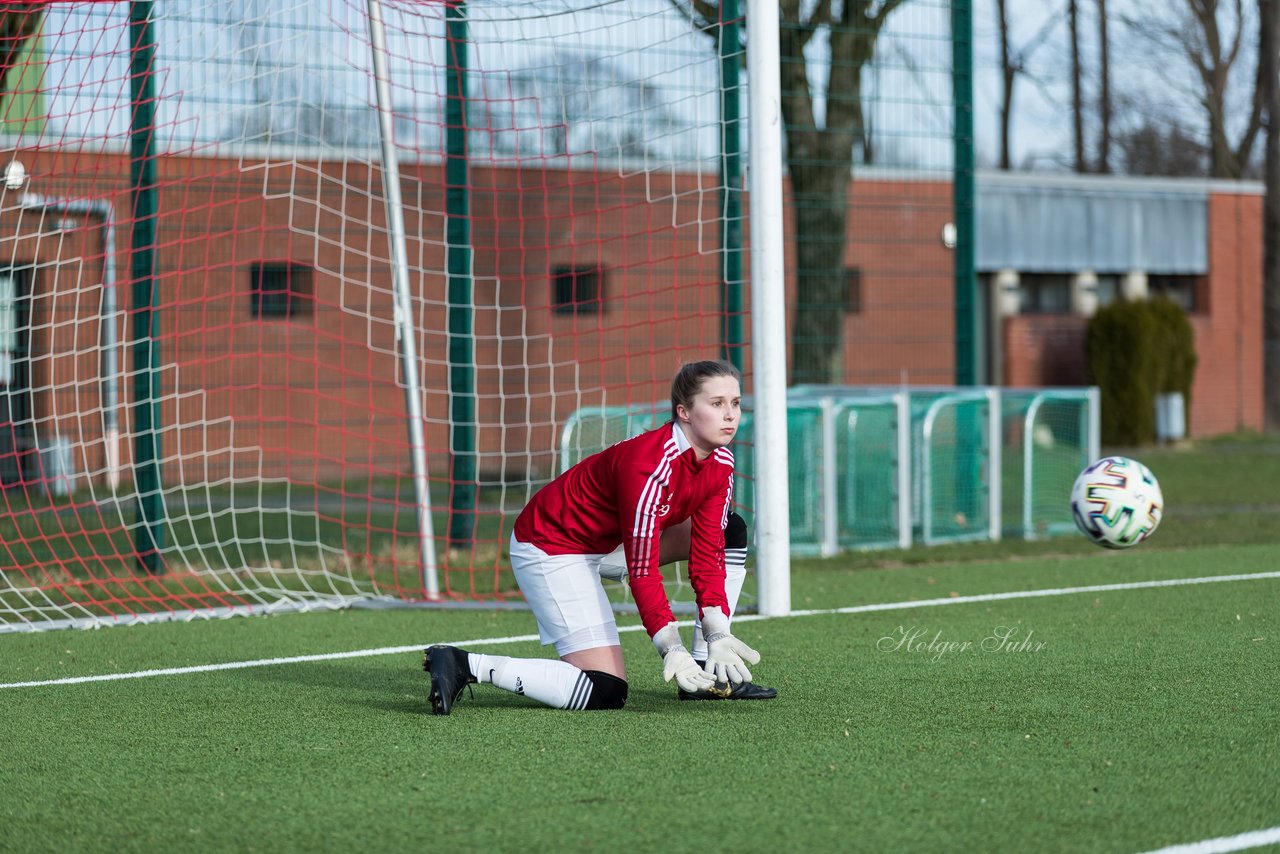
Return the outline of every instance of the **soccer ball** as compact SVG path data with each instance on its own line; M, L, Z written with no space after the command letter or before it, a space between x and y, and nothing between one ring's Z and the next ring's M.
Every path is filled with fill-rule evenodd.
M1086 467L1077 478L1072 489L1071 508L1076 525L1091 541L1106 548L1121 549L1137 545L1153 533L1161 521L1164 505L1162 493L1158 482L1150 470L1140 462L1126 457L1113 456L1103 458Z

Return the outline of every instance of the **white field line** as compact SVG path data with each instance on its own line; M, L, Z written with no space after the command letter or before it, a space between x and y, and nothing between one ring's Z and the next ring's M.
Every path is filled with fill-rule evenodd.
M1219 854L1219 852L1231 852L1280 843L1280 826L1267 829L1247 832L1228 837L1222 837L1161 848L1146 854Z
M744 615L734 618L735 623L830 615L839 615L1057 596L1255 580L1280 579L1280 571L1267 572L1031 590L862 605L831 609L798 610L782 616ZM0 689L27 688L114 681L230 670L298 663L347 659L419 652L429 644L410 645L189 666L22 682L0 683ZM539 640L537 634L450 641L449 645L465 647L490 646ZM620 633L640 631L644 626L637 624L617 628ZM682 626L692 625L692 621L681 621Z

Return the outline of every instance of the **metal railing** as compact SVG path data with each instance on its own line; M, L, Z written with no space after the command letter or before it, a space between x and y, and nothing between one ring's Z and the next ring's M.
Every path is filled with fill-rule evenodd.
M1076 474L1100 453L1097 389L1005 389L994 387L907 387L802 386L788 390L791 549L797 555L832 555L845 550L885 549L1007 537L1033 539L1074 531L1067 499ZM582 408L571 415L560 435L560 471L604 447L663 423L667 419L666 403ZM736 494L740 512L752 522L754 451L752 400L748 397L735 447L740 477Z

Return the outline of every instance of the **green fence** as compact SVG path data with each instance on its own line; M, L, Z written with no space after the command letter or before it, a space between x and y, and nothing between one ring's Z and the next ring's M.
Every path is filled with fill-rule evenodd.
M797 555L828 555L851 549L883 549L1008 537L1031 539L1075 531L1067 501L1076 474L1098 454L1097 392L1093 389L1015 389L939 387L896 389L841 386L800 386L790 390L787 410L791 548ZM560 466L562 471L588 455L667 420L667 404L581 408L569 418L560 436ZM747 397L735 448L738 477L735 498L748 522L752 524L755 449L751 400Z

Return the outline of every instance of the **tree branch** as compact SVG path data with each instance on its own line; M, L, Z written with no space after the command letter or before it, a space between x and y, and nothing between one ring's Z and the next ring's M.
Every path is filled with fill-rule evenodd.
M1244 29L1244 20L1242 4L1242 0L1235 0L1236 25L1230 49L1224 63L1225 67L1229 69L1234 64L1239 52L1242 40Z
M832 22L831 15L831 0L819 0L819 4L810 15L809 20L801 25L805 36L802 44L807 44L819 27L825 25L829 26Z
M681 0L669 0L670 5L686 19L692 27L705 34L715 35L709 31L715 27L719 17L718 7L701 0L689 0L688 6Z
M788 162L795 163L811 159L816 145L817 131L812 102L812 92L803 50L804 41L803 34L796 28L790 26L780 29L780 42L781 107L783 114L788 145ZM789 12L798 13L799 0L787 0L782 4L784 16Z
M888 0L882 4L872 20L872 31L877 35L883 27L888 17L896 8L902 4L906 0Z

